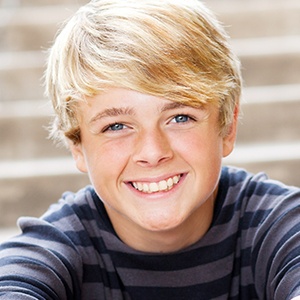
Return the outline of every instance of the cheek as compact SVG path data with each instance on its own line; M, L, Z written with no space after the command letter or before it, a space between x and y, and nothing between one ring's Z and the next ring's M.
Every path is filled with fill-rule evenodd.
M90 175L91 176L103 177L103 179L110 177L117 176L126 165L131 152L131 147L132 143L118 140L117 140L104 143L100 143L96 141L92 142L87 150L86 157L88 163L88 167Z
M176 138L170 138L174 141L172 144L173 149L191 159L198 160L205 160L203 161L211 160L215 160L217 157L222 158L223 150L222 143L222 138L218 136L219 135L211 131L211 134L207 133L199 132L189 133L184 134L180 137L176 136Z
M201 185L194 188L200 188L201 193L206 191L210 192L210 190L214 189L219 177L220 171L221 170L223 149L222 144L222 139L217 135L213 134L209 135L198 134L191 137L186 138L185 143L181 144L179 152L182 158L187 164L191 166L197 179L197 181Z

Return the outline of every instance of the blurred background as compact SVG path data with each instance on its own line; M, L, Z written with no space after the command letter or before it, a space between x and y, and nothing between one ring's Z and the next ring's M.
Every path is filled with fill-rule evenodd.
M51 107L43 95L42 77L45 66L46 51L51 45L55 35L62 22L82 4L88 3L82 0L0 0L0 241L15 233L17 229L16 221L19 216L40 216L50 204L57 201L62 193L67 190L76 191L88 183L87 177L77 171L68 151L57 147L48 139L47 127L51 118ZM241 60L245 87L242 106L243 116L240 121L236 148L230 157L225 159L224 163L240 166L254 172L265 171L272 179L281 180L287 184L300 186L300 0L207 0L206 4L213 10L224 24L231 38L231 43Z

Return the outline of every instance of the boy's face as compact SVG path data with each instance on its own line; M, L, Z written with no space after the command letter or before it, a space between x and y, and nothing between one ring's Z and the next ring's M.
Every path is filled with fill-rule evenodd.
M183 232L188 225L190 219L196 218L204 222L210 222L213 212L213 205L219 177L222 157L227 156L232 150L235 137L235 124L231 133L225 138L220 136L218 124L218 112L216 108L211 107L204 109L181 105L175 102L125 89L111 89L106 93L87 99L86 103L79 103L80 110L79 114L81 135L81 144L71 146L72 153L80 170L88 173L97 193L103 201L109 216L117 232L121 237L126 235L127 231L146 237L148 233L157 233L172 230Z

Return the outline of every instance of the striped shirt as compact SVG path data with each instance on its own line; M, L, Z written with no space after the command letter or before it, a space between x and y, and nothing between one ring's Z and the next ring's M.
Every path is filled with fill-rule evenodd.
M155 254L136 251L124 244L115 233L102 203L92 187L88 186L75 194L67 191L58 203L51 206L45 215L40 218L19 218L19 225L24 233L0 245L0 299L115 299L148 300L183 299L187 300L200 299L220 300L225 299L267 299L278 300L289 299L300 294L300 189L286 186L278 182L268 180L264 174L253 175L243 170L225 166L222 170L212 225L205 236L195 244L178 252L167 254Z

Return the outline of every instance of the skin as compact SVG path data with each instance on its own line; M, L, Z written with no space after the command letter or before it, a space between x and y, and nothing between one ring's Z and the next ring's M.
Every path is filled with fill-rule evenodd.
M79 103L78 115L81 133L81 144L69 144L78 169L88 174L95 189L104 204L111 221L119 237L129 246L137 250L147 252L170 252L177 251L194 243L206 233L211 223L221 167L222 158L230 154L233 149L236 135L237 109L229 134L222 138L218 124L218 111L216 107L198 108L186 106L164 99L124 89L113 88L104 93L88 99L84 102ZM153 183L164 182L179 175L180 179L171 189L150 193L137 190L132 183L149 186Z

